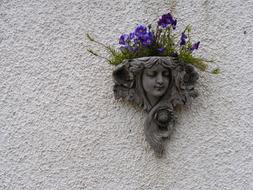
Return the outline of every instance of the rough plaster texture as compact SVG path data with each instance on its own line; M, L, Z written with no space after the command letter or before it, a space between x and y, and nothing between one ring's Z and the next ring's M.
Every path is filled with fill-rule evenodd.
M253 68L252 64L253 56L253 0L137 0L133 1L129 0L62 0L58 1L44 0L0 0L0 189L43 189L132 190L136 189L167 190L253 190L253 113ZM144 115L139 109L123 102L118 102L113 99L111 72L113 67L98 59L93 57L86 52L87 47L98 48L89 44L83 35L87 32L93 32L97 39L110 44L117 43L118 34L130 31L138 23L156 22L157 17L171 8L181 26L192 25L195 39L201 39L200 54L215 61L212 65L218 65L223 72L218 77L202 72L198 85L200 96L178 116L177 129L166 146L166 154L163 158L157 159L145 140L143 129Z

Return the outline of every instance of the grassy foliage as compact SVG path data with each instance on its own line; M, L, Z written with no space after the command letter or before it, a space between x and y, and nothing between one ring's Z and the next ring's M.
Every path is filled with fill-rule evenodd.
M220 69L218 68L214 68L216 69L213 69L211 73L214 74L220 74Z
M126 59L132 59L141 57L158 56L171 56L177 59L182 63L195 65L194 66L203 72L208 68L207 61L205 59L194 56L193 51L197 50L200 42L192 43L190 34L191 32L191 27L187 26L181 34L180 41L174 32L175 27L176 23L173 25L163 28L157 26L156 30L152 30L151 26L149 25L148 29L144 26L139 25L139 29L143 28L148 31L141 36L137 33L137 27L133 33L128 34L130 35L125 34L121 36L120 40L121 47L117 48L106 45L96 40L88 34L86 35L88 39L92 42L97 44L104 48L109 54L108 58L102 56L90 49L88 49L88 52L95 56L106 59L108 63L114 65L118 65ZM216 74L220 73L220 70L217 68L210 73ZM131 38L131 34L136 36Z
M205 71L208 67L208 66L202 58L198 58L193 56L192 54L185 52L181 52L178 57L179 61L187 64L191 64L193 65L197 68L202 71Z

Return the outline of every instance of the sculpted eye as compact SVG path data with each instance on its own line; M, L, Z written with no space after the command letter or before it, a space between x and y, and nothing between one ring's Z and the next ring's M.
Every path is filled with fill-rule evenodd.
M162 73L164 77L165 75L166 77L169 76L170 73L168 71L165 71Z
M147 74L147 76L152 77L156 76L156 72L154 71L149 71L145 74Z

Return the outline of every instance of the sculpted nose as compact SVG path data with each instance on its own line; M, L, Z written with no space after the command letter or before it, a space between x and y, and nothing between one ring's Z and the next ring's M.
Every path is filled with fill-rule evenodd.
M158 84L162 85L164 81L163 80L162 74L160 72L157 76L156 81Z

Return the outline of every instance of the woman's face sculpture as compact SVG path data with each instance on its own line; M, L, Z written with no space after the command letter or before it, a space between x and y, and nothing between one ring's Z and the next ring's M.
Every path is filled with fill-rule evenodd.
M175 125L174 109L176 105L182 105L189 101L191 97L196 97L197 93L192 86L195 84L198 78L198 73L194 70L194 66L186 65L168 57L143 57L124 61L119 65L117 67L113 73L113 78L115 83L114 88L114 94L116 99L122 98L135 103L140 106L146 111L147 115L144 125L144 131L148 142L159 156L164 150L164 138L168 138L171 134Z
M144 69L143 73L142 80L143 87L148 96L155 97L157 98L163 96L167 89L169 85L170 71L159 64L156 64L149 68Z

